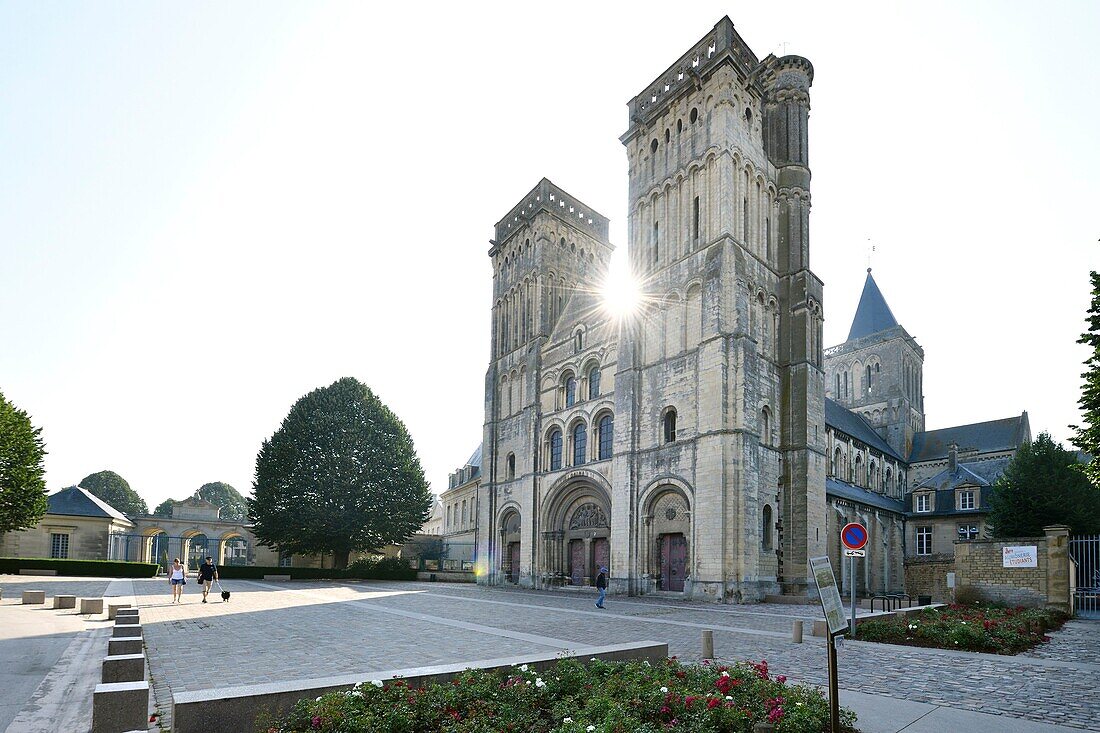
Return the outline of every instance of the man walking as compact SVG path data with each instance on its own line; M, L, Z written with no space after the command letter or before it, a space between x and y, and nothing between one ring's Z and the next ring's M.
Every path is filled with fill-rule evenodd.
M606 595L608 579L607 574L609 570L605 567L600 567L599 570L600 571L596 578L595 584L598 591L598 598L594 606L601 609L605 608L604 603Z
M200 582L202 586L202 603L207 603L207 597L213 582L218 579L218 571L212 561L212 557L208 556L200 567L198 573Z

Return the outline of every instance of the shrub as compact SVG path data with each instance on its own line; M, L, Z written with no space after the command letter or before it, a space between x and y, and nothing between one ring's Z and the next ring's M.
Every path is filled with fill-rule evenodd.
M965 605L974 605L982 602L986 600L981 591L974 586L970 585L959 586L955 589L954 598L956 604Z
M135 578L155 576L158 567L157 563L145 563L103 560L79 560L44 558L0 558L0 573L18 574L21 569L36 570L56 570L59 576L104 577L126 577Z
M751 733L756 722L773 722L777 733L820 733L828 728L829 710L826 698L814 687L787 684L784 676L771 677L766 662L728 667L711 665L687 666L672 660L652 666L647 662L615 662L563 660L539 672L524 666L499 671L467 670L448 683L413 689L401 680L364 682L350 690L299 701L291 712L279 723L268 729L269 733L301 733L319 731L346 733L383 733L445 731L453 733L512 731L527 733L628 733L669 729L686 732ZM840 715L846 731L854 725L856 716L845 708Z
M415 580L417 571L408 567L402 560L395 558L384 558L379 560L357 560L344 569L328 568L310 568L258 566L224 565L219 567L220 577L228 579L262 579L264 575L289 575L295 580L334 579L370 579L393 580Z
M972 605L953 604L945 608L928 609L901 619L895 617L862 622L857 628L857 638L868 641L1007 654L1015 654L1050 640L1043 631L1062 627L1068 617L1061 612L1037 608L1008 608L976 603Z

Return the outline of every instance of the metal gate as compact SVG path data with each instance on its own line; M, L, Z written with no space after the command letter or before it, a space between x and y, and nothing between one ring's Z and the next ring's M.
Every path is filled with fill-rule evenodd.
M1071 556L1074 562L1075 576L1074 607L1078 618L1100 619L1100 535L1074 537L1070 539L1069 546Z

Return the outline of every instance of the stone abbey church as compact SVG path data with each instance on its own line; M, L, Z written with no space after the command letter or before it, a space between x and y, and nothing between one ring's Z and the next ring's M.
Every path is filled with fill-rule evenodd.
M468 509L447 503L445 534L474 528L480 582L538 588L589 584L600 566L609 566L612 593L670 593L729 602L763 600L767 594L811 594L807 559L829 553L840 568L836 534L845 521L862 520L870 530L872 551L854 581L861 591L901 588L904 556L918 554L910 494L924 481L935 500L919 536L926 554L950 552L956 515L937 497L971 487L971 516L980 531L985 489L1027 432L1027 416L925 433L921 390L923 350L892 316L870 273L848 342L826 351L822 342L822 283L810 268L808 124L813 67L799 55L758 59L725 18L629 102L628 128L621 138L629 161L628 251L633 272L643 282L644 304L639 315L621 320L604 309L600 290L612 254L607 218L544 178L497 225L489 254L493 265L492 355L486 377L484 435L477 466L465 466L450 489L464 490L476 483Z

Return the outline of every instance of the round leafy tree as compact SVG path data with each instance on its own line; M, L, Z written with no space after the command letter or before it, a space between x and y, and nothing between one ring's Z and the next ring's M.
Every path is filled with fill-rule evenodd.
M236 522L244 522L247 518L247 501L233 486L223 482L212 482L203 485L194 493L194 498L205 500L221 508L220 518L224 520Z
M88 491L122 513L129 515L147 515L149 511L146 503L130 486L127 481L115 472L107 470L89 475L80 481L79 486Z
M365 385L353 378L343 378L324 388L317 389L298 400L273 436L264 442L257 458L253 496L247 503L258 543L296 554L333 553L337 567L346 567L350 552L375 551L388 544L403 542L419 529L431 510L432 496L406 426Z
M172 515L172 510L176 500L169 498L164 501L153 510L153 516L170 518Z
M43 458L46 453L41 436L41 428L34 428L26 412L18 409L0 393L0 535L7 532L31 528L46 514L48 508L44 478Z

